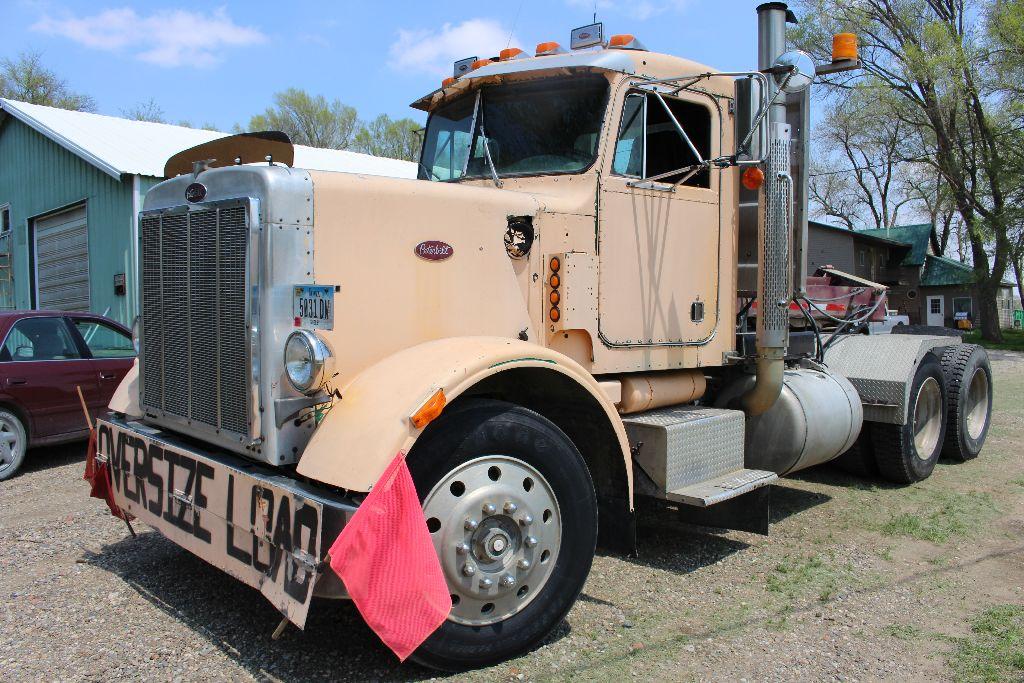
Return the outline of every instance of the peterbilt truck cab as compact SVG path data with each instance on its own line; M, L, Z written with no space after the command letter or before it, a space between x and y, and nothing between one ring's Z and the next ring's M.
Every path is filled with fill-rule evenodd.
M168 162L168 180L149 190L139 217L140 361L116 394L98 431L98 454L110 462L117 505L192 552L258 589L292 622L303 627L313 595L344 599L347 587L326 565L328 549L398 453L405 456L452 602L448 618L412 655L424 664L452 670L500 661L531 648L561 621L583 587L597 543L632 553L635 503L641 497L675 506L696 523L767 532L770 485L780 476L834 459L904 483L927 477L942 451L964 458L977 456L987 431L992 379L984 351L953 338L887 335L885 340L842 333L884 314L885 287L845 281L840 273L805 273L805 157L807 89L817 73L858 67L846 37L828 66L785 48L785 4L759 7L760 64L748 73L724 73L679 57L647 51L635 35L604 36L600 24L575 31L569 47L542 42L532 56L512 48L493 58L464 60L442 87L412 104L428 114L416 180L309 170L289 165L289 141L279 134L237 136L185 151Z

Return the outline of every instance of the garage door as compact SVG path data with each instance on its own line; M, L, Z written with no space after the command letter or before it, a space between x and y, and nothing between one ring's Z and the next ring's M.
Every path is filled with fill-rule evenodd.
M35 308L75 311L88 311L90 307L88 247L88 235L85 206L34 220L34 242Z

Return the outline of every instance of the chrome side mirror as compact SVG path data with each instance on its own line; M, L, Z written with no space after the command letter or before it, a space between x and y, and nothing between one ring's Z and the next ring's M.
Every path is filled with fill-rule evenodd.
M780 89L789 94L794 94L802 92L812 84L816 74L816 68L812 58L805 52L798 50L792 50L779 56L773 65L772 69L775 80Z

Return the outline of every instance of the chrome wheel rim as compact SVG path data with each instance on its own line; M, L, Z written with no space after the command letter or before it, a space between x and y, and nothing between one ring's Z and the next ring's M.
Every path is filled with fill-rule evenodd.
M548 482L535 468L516 458L491 454L460 465L441 479L424 500L424 514L454 602L448 620L463 624L477 626L500 622L525 608L543 589L556 563L561 539L561 518L557 500Z
M20 457L24 445L21 441L19 430L15 424L8 418L0 417L0 472L4 471L13 466Z
M969 385L966 400L966 424L969 437L973 440L979 439L983 433L988 420L990 397L988 375L980 368L976 368Z
M914 437L915 449L919 458L927 460L932 456L939 440L941 430L943 410L941 388L937 380L933 377L927 377L918 390L915 404L914 425Z

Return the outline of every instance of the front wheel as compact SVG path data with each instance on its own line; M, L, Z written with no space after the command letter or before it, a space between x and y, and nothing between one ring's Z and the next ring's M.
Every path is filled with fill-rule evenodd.
M582 590L593 559L597 533L597 504L593 484L584 460L568 437L555 425L534 411L503 402L472 400L453 407L428 429L407 459L423 505L427 523L451 593L453 606L446 622L412 655L419 663L446 671L487 666L528 651L560 624Z

